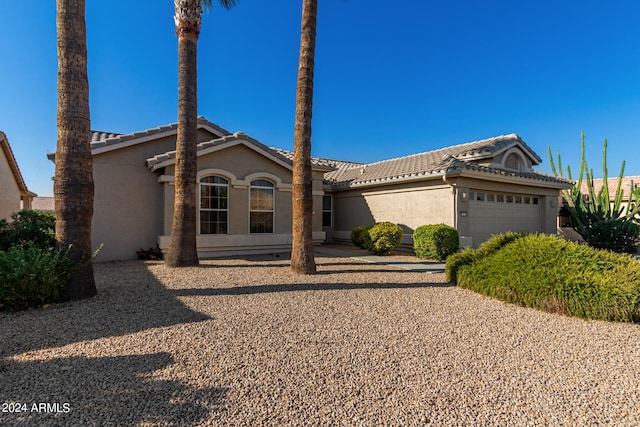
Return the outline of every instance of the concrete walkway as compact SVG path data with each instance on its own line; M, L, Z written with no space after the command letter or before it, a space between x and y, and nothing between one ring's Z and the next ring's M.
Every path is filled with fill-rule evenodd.
M432 273L443 273L445 270L445 263L433 262L415 262L397 261L392 258L388 257L372 255L363 255L353 251L330 248L320 246L313 249L315 253L338 257L345 257L376 264L381 264L400 269L419 272Z

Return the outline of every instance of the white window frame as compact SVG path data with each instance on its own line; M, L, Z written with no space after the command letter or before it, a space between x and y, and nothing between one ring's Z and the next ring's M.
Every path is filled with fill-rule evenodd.
M276 210L276 184L270 179L262 177L257 177L251 180L249 187L248 198L249 196L248 205L249 210L248 221L248 233L253 235L264 234L275 234L276 230L275 216ZM270 210L251 209L251 201L252 189L270 190L272 195L272 209ZM251 225L251 214L254 212L258 212L262 213L269 212L272 214L272 232L253 232ZM271 186L256 185L253 183L257 181L264 181L269 182Z
M197 227L198 235L208 236L219 235L228 235L230 226L229 206L230 204L230 183L229 179L223 176L215 174L207 174L199 177L198 182L198 210ZM209 208L202 208L202 186L219 187L227 187L227 209ZM201 211L210 212L226 212L226 220L227 225L225 233L201 233ZM216 177L225 180L227 184L215 183L203 183L202 180L211 177Z

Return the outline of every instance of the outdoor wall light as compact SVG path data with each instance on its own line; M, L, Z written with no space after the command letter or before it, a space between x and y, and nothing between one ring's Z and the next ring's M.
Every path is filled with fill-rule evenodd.
M467 217L467 212L465 211L461 211L460 214L461 217Z
M466 192L461 192L460 195L461 201L465 202L468 201L468 193Z

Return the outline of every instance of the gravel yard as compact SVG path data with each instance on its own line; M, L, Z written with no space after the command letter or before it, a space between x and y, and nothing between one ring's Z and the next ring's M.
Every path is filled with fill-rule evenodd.
M338 257L316 256L319 274L305 277L291 276L287 256L263 255L203 261L200 267L170 271L158 262L130 262L95 264L98 294L95 298L20 313L0 314L0 425L66 426L117 425L240 425L334 425L629 426L640 426L640 325L583 321L510 305L446 284L444 275L410 271Z

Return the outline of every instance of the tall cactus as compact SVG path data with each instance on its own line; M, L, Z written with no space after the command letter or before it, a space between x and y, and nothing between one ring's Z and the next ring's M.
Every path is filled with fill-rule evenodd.
M616 250L632 251L640 233L640 187L636 187L632 180L629 197L629 201L626 208L622 205L624 198L624 191L622 187L625 165L623 160L618 179L615 196L612 204L609 190L608 181L607 152L607 139L604 140L603 155L603 186L596 192L594 184L594 175L593 170L589 169L585 157L584 131L581 136L581 163L579 175L576 185L569 190L564 190L563 195L566 202L565 209L569 213L572 227L592 246ZM548 152L552 170L555 176L563 176L561 157L558 151L558 165L556 169L550 146ZM583 180L587 182L587 194L582 194L581 189ZM572 179L570 167L567 167L568 178Z

